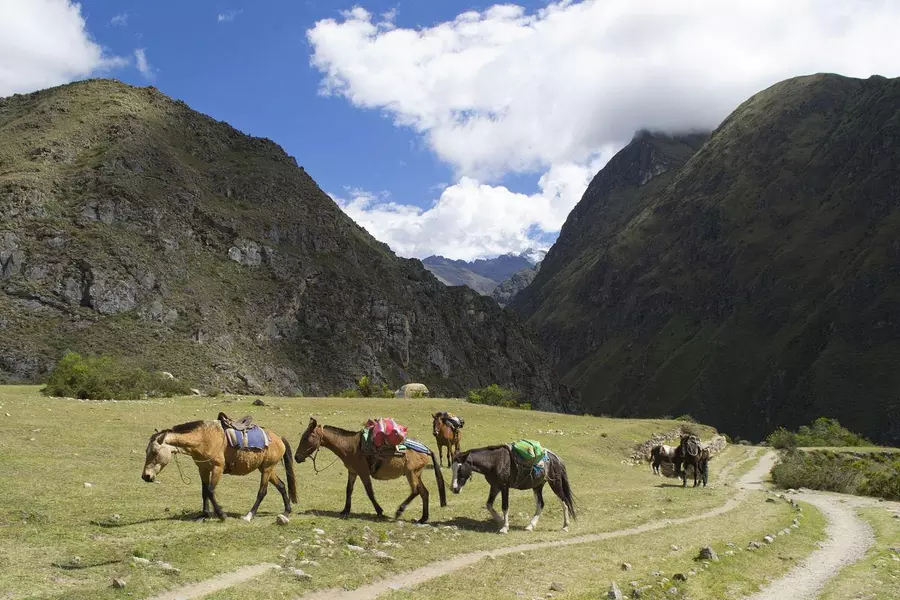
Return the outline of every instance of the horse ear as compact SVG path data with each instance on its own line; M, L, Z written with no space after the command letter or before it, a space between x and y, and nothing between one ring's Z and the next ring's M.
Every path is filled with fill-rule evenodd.
M156 428L154 428L154 433L158 433L160 431Z

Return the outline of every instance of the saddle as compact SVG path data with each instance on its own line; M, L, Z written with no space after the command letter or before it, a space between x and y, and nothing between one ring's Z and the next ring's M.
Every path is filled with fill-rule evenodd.
M232 429L243 432L258 426L252 423L252 415L247 415L237 421L234 421L227 416L224 412L220 412L216 418L221 422L223 429Z
M367 461L370 473L374 475L384 461L399 456L404 456L406 448L403 443L405 441L407 428L390 418L379 418L377 419L369 419L362 431L361 449Z
M539 477L542 475L547 463L547 450L544 449L539 442L532 440L525 440L523 439L509 444L512 457L524 467L523 471L530 472L531 477Z
M463 428L465 422L463 418L455 415L446 411L442 413L441 421L445 424L452 428L454 431Z
M248 415L237 421L230 419L224 412L220 412L217 417L225 433L228 444L232 447L241 450L263 450L267 448L270 441L264 429L258 425L252 422L252 417Z

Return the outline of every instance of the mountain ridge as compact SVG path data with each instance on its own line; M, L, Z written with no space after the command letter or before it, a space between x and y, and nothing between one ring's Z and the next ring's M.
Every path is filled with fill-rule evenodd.
M395 387L407 381L423 381L436 393L461 396L467 388L496 383L516 389L537 408L554 410L577 409L576 399L557 379L527 326L472 290L443 287L417 260L399 258L350 219L291 156L271 140L249 136L150 87L133 87L112 79L92 79L0 99L0 262L0 377L13 381L40 379L64 350L111 353L148 367L163 368L200 385L248 393L332 394L366 375Z
M691 415L733 434L759 439L780 424L794 428L822 415L837 418L847 427L883 442L900 440L899 378L889 356L900 356L900 278L896 267L900 253L900 154L900 79L858 79L829 74L816 74L778 82L745 100L692 152L664 148L656 137L638 136L600 171L570 216L532 284L514 299L511 307L534 326L565 383L578 387L588 410L621 416ZM650 138L668 169L655 174L654 160L640 162Z

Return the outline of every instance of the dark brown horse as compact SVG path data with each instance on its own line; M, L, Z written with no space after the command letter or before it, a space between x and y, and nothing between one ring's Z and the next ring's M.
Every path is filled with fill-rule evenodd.
M288 440L263 427L270 441L268 446L263 450L236 449L228 444L224 430L219 421L193 421L156 432L151 436L147 447L142 479L150 483L177 453L186 454L196 463L200 474L203 505L201 520L211 517L209 506L210 502L218 518L224 520L225 516L214 495L215 488L223 474L243 476L258 470L261 474L260 486L255 503L243 519L249 522L254 516L267 492L268 484L272 483L283 497L285 517L291 513L291 501L297 502L296 480ZM287 488L274 471L279 461L283 461L286 470Z
M351 431L327 425L320 425L311 417L308 426L302 435L294 458L299 464L311 457L315 464L315 455L322 446L332 452L342 461L348 472L345 505L340 514L345 516L350 513L352 493L357 477L361 479L366 492L379 517L383 517L383 510L375 499L371 479L389 480L404 476L408 479L411 491L410 495L401 503L395 514L395 518L399 518L412 500L417 496L421 496L423 505L422 518L417 522L426 523L429 517L429 493L422 480L421 473L427 464L429 455L434 468L441 506L446 506L446 497L445 486L441 470L433 451L426 454L409 449L404 454L385 457L375 471L371 473L367 457L362 448L362 431Z
M676 448L673 461L675 468L675 473L682 478L683 484L685 488L687 479L686 467L690 465L693 469L694 487L697 487L701 481L705 488L708 477L708 463L710 455L708 448L703 447L698 437L693 435L686 434L682 435L680 445Z
M453 493L459 493L473 472L482 474L490 485L490 491L485 506L496 522L502 525L499 533L509 533L509 488L524 490L532 489L535 498L536 510L526 530L532 531L536 525L544 506L542 491L544 484L548 483L553 491L563 504L563 530L568 531L570 512L573 520L576 516L574 500L564 463L555 453L545 449L547 455L545 467L537 474L532 470L532 465L519 460L509 444L472 449L455 455L452 464L453 477L451 487ZM493 504L498 494L502 495L502 518L495 510Z
M454 454L460 452L461 428L455 427L446 421L447 413L443 412L438 412L433 414L433 434L436 440L439 451L438 455L439 459L439 464L443 466L443 448L446 447L447 463L449 467L451 464L451 459Z

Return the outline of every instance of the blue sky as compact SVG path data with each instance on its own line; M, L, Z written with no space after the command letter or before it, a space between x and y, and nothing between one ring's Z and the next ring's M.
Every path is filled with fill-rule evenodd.
M348 2L153 0L0 0L0 97L94 76L114 77L135 85L151 85L249 134L268 137L285 147L349 215L401 255L423 257L433 253L466 260L550 245L596 171L641 128L674 132L715 128L743 99L784 78L824 71L858 77L898 75L900 3L886 1L784 0L682 0L593 0L504 4L439 2L422 0Z

